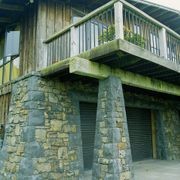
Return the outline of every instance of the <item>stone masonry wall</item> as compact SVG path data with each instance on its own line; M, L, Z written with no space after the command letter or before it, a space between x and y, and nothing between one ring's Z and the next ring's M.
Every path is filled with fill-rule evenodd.
M3 147L0 152L0 179L28 180L37 179L80 179L83 170L82 151L80 127L80 119L78 102L71 91L88 91L93 91L92 87L84 86L80 83L76 83L70 85L54 80L43 79L38 76L31 76L14 83L12 91L12 97L8 121L6 127L5 137Z
M83 165L82 146L80 128L80 124L79 101L93 102L97 102L97 86L85 83L70 82L62 83L58 80L54 79L44 79L37 75L29 75L15 82L13 85L11 102L8 119L5 130L5 136L2 149L0 149L0 179L24 180L64 179L66 180L71 179L83 179ZM95 156L93 170L94 179L119 179L121 180L134 178L131 172L132 168L130 147L127 126L124 99L121 83L119 79L110 77L109 79L100 81L98 102L97 125L95 145ZM157 138L158 154L160 158L165 159L180 159L180 122L178 112L176 107L167 104L162 101L153 107L156 102L148 97L145 103L135 98L126 101L131 105L135 103L142 104L144 103L146 107L155 108L157 112Z

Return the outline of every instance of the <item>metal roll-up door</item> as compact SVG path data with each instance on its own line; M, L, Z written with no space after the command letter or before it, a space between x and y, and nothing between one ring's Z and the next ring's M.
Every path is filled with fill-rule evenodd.
M151 119L151 111L147 109L133 108L126 108L127 117L129 133L131 147L132 157L133 161L138 161L148 159L152 159L152 138Z
M93 158L94 146L95 137L96 121L96 113L97 105L94 103L87 103L81 102L80 105L80 109L81 127L82 144L83 154L84 168L85 170L89 170L92 169Z

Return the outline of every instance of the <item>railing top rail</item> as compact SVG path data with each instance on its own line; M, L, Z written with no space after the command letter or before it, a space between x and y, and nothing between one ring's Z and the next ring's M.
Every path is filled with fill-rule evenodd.
M44 41L44 43L48 43L52 41L58 37L62 34L70 30L70 28L74 26L74 24L72 24L68 26L56 33Z
M165 25L155 19L141 10L132 5L124 0L118 0L121 2L129 8L133 10L137 13L151 21L157 25L162 28L165 28L167 31L175 36L180 39L180 35Z
M102 12L110 7L114 5L114 3L118 2L118 0L113 0L109 2L93 11L88 14L81 19L76 23L75 22L74 26L78 26L78 25L83 23L90 19L94 16Z
M101 13L102 12L113 5L115 3L119 1L120 2L124 5L133 10L140 15L146 18L158 26L162 28L165 28L167 31L168 32L172 34L179 39L180 39L180 35L165 25L158 21L153 18L139 9L135 7L129 3L124 0L113 0L100 7L88 14L83 17L79 21L68 26L62 30L56 33L46 40L45 39L44 43L48 43L50 42L62 34L68 31L72 27L74 26L75 27L87 21L97 14Z

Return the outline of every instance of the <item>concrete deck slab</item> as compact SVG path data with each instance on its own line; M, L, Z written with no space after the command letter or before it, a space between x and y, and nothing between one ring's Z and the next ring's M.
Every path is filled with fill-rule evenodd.
M133 163L134 167L134 170L135 180L171 180L169 179L176 180L180 180L180 161L174 161L156 160L148 160L146 161L142 161Z

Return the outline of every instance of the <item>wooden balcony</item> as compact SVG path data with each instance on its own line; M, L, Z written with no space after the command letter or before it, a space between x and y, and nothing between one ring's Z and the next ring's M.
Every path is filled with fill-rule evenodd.
M49 38L44 42L47 46L47 66L59 61L75 56L85 57L92 60L95 60L108 65L121 68L125 70L145 75L163 80L180 84L179 76L180 68L180 35L135 7L123 0L116 0L108 3L92 12L84 17L77 23L73 24ZM119 43L118 47L111 51L112 45ZM91 57L86 57L88 51ZM100 51L100 55L96 56Z

